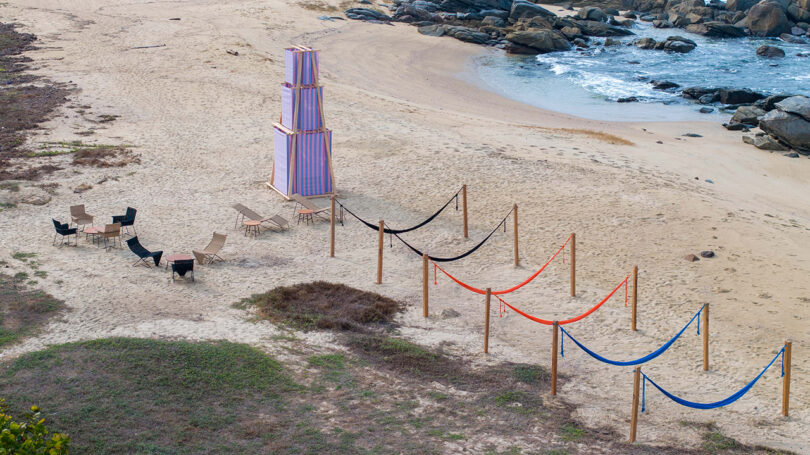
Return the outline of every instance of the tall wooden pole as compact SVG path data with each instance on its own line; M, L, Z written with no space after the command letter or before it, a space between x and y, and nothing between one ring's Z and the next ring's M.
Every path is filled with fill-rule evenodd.
M576 297L576 268L575 264L576 260L575 256L576 248L576 240L575 233L571 233L570 250L570 293L571 297Z
M377 283L378 285L382 283L383 257L384 230L384 221L380 219L379 223L378 240L378 251L377 274Z
M557 370L558 356L557 358L558 347L559 339L558 341L559 331L559 324L556 320L553 323L552 348L552 359L551 382L551 395L556 395L557 389Z
M485 314L485 320L484 343L484 354L488 353L489 325L490 327L490 310L491 292L491 288L487 288L486 291Z
M513 204L514 228L514 264L517 268L520 264L519 263L518 234L518 208L517 204Z
M636 438L636 434L638 418L639 396L639 392L641 376L641 367L637 367L634 371L634 379L633 400L631 414L631 424L629 442L631 443L635 442Z
M703 370L708 372L709 368L709 305L710 304L706 303L702 315L702 322L704 327L703 338Z
M783 386L782 409L782 415L786 417L789 415L789 402L790 384L791 362L791 353L792 341L788 339L785 343L785 348L783 362L784 369Z
M632 331L637 331L637 313L638 281L638 267L634 265L632 274L633 276L633 283L632 306Z
M465 183L462 187L462 197L463 219L463 227L464 239L468 238L468 221L467 198L467 187Z
M423 280L423 317L428 318L429 290L428 282L429 278L429 272L428 255L424 252L422 258Z
M331 198L330 223L330 257L335 257L335 209L336 203L334 194Z

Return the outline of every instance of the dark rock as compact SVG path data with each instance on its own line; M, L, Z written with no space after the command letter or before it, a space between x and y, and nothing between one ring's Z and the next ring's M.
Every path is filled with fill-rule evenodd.
M633 12L632 11L628 11L623 14L622 17L629 19L637 19L637 15Z
M775 103L775 107L781 111L800 116L806 121L810 122L810 98L800 95L788 97Z
M633 96L629 97L619 98L617 100L618 103L624 103L637 102L639 101L637 97Z
M733 25L715 21L711 21L699 24L692 24L686 27L687 31L705 36L723 38L734 38L748 36L744 28Z
M651 22L657 19L655 15L645 15L640 17L641 20L647 22Z
M389 21L393 18L381 12L368 8L351 8L344 11L344 13L348 18L356 20L366 20Z
M605 39L604 46L608 47L613 46L617 46L622 44L622 42L612 38L609 37Z
M714 108L706 107L702 107L697 111L700 113L706 114L714 112Z
M676 83L670 81L662 80L653 80L649 82L653 85L653 89L660 90L666 90L680 87L680 85Z
M652 25L656 28L673 28L674 24L668 20L654 20Z
M486 16L481 22L482 25L487 25L495 27L503 27L506 25L506 21L504 19L494 16Z
M758 107L752 106L740 106L736 111L731 120L731 122L745 124L755 126L759 124L759 119L765 115L766 111Z
M687 53L695 49L697 45L694 41L688 39L680 36L670 36L664 41L657 44L655 48L667 51L682 53Z
M635 34L633 32L624 28L613 26L595 21L585 20L577 20L572 21L576 26L582 30L583 34L590 36L606 37L611 36L630 36Z
M696 100L705 95L709 94L713 94L718 92L717 88L702 87L698 86L690 87L683 90L682 94L685 98L694 99Z
M807 7L800 7L797 3L793 3L788 6L786 11L788 16L793 20L797 22L806 21L810 21L810 5L807 5Z
M609 25L628 28L632 27L635 25L635 21L627 19L621 20L615 19L612 17L608 20Z
M490 16L494 16L503 19L508 19L510 13L511 12L497 9L488 9L479 11L479 14L484 17Z
M698 138L704 137L702 135L695 133L686 133L681 136L687 137Z
M715 256L715 253L712 251L710 250L700 251L700 256L704 258L711 258Z
M744 124L738 123L727 123L722 125L728 130L731 131L738 131L743 130L746 128Z
M785 99L790 97L790 95L773 95L756 102L755 105L760 108L767 112L772 110L776 108L775 104Z
M489 35L467 27L457 27L445 33L461 41L477 44L484 44L490 39Z
M783 155L784 156L790 158L798 158L801 156L797 153L795 152L791 152Z
M785 57L785 52L780 48L774 46L766 45L762 45L756 49L756 55L767 58L781 58Z
M810 123L800 116L785 112L778 108L769 112L760 120L759 127L767 133L777 138L782 142L799 151L810 153Z
M779 4L768 0L763 0L750 8L747 18L747 24L753 36L777 36L790 30L790 25L783 9Z
M615 8L609 7L604 7L603 10L605 14L613 16L619 16L620 14L619 10Z
M760 99L765 98L765 96L747 89L729 89L723 88L719 90L719 101L724 104L750 104Z
M652 38L646 37L638 40L634 43L636 46L642 49L652 49L656 46L657 42Z
M720 97L718 92L712 92L714 93L709 93L698 98L698 102L702 104L711 104L716 102L719 101Z
M780 39L785 42L796 44L806 44L807 42L802 38L793 35L793 34L784 33L780 35Z
M753 136L747 135L742 136L742 141L747 144L753 145L759 149L770 151L785 151L789 150L788 148L778 142L777 140L766 134L758 134Z
M534 53L545 53L559 51L566 51L571 49L571 45L560 32L550 30L533 30L529 31L514 32L507 35L506 39L511 42L534 50ZM521 52L511 52L515 54ZM509 53L509 48L506 49Z
M607 22L608 18L604 11L597 7L591 6L587 6L581 8L577 13L577 17L584 20L588 20L602 22Z
M424 35L431 36L435 36L437 37L445 35L445 26L440 24L433 24L435 25L422 26L417 29L419 33Z
M726 10L731 11L737 11L742 12L746 11L756 4L759 0L726 0Z
M798 26L795 26L791 28L791 34L794 35L798 36L802 36L806 34L806 29L802 28Z
M525 0L516 0L512 5L510 12L509 19L513 22L521 18L531 18L536 16L551 17L555 17L556 15L550 11L540 6Z
M696 255L692 254L688 254L690 255L687 255L683 258L690 262L694 262L699 261L699 259Z

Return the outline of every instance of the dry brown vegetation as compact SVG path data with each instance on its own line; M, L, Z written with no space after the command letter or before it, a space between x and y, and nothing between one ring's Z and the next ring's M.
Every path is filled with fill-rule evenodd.
M520 127L530 129L554 133L561 133L569 135L573 135L584 136L613 145L618 145L633 146L635 143L612 134L604 132L584 129L564 128L550 128L526 125L519 125Z

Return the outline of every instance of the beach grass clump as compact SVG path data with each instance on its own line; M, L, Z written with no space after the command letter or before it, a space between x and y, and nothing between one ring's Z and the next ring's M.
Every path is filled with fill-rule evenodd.
M238 302L236 306L244 309L253 307L259 317L278 323L286 323L299 330L327 330L365 332L369 327L390 324L395 315L405 307L399 302L375 293L363 291L341 284L318 281L274 288L267 292L253 295Z
M0 347L17 341L26 336L33 335L52 318L60 313L66 308L63 302L43 291L29 289L24 283L30 278L27 272L19 272L12 276L0 273Z

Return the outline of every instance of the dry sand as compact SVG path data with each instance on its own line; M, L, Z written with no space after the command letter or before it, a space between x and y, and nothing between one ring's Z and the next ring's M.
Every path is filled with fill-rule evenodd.
M93 125L85 115L66 108L31 141L75 140L136 144L143 164L119 170L67 169L50 178L62 185L57 196L44 207L24 206L0 213L0 256L22 271L10 256L14 251L36 252L49 276L39 283L72 309L39 336L6 348L0 356L7 358L51 344L112 335L243 341L274 351L272 324L251 322L230 304L242 297L283 284L322 279L380 292L411 305L402 319L404 334L428 345L451 341L453 350L478 362L513 360L549 365L551 330L510 313L499 319L494 305L490 355L482 356L483 299L441 278L431 289L431 318L421 318L421 261L401 245L385 249L385 283L375 286L376 233L351 220L337 231L337 259L327 259L328 223L297 226L284 233L265 232L255 241L234 228L232 203L240 202L263 214L291 214L293 207L263 185L272 167L272 122L279 116L284 47L293 43L321 48L327 124L334 130L334 167L343 202L371 220L384 219L396 228L422 221L464 183L468 184L471 219L470 240L461 239L461 216L453 210L406 238L435 255L450 256L472 247L516 202L520 207L521 268L512 267L512 233L498 234L477 253L446 268L477 287L506 288L524 279L551 255L572 231L577 233L578 297L568 298L567 268L557 261L531 285L507 297L509 302L550 320L580 313L607 294L637 263L639 267L640 330L633 334L621 294L570 330L589 346L611 358L630 359L654 350L680 328L704 302L711 302L711 372L701 372L701 342L691 329L665 354L643 370L674 393L696 402L723 399L757 374L788 337L794 339L791 418L780 417L781 382L777 364L746 397L725 409L701 411L679 407L648 387L648 412L641 417L638 441L653 444L699 445L699 435L679 421L715 421L726 434L742 441L810 453L810 385L806 347L810 342L810 262L810 160L785 158L741 144L740 136L713 123L616 123L592 121L539 110L484 91L460 78L471 56L487 50L450 39L420 36L413 27L317 20L323 12L279 0L172 2L88 0L20 0L0 6L0 17L39 35L41 50L30 53L40 74L78 86L72 105L89 105L93 115L121 115L88 138L75 135ZM49 217L67 218L69 205L82 203L103 222L129 205L138 208L137 230L144 246L171 254L202 248L215 230L229 234L222 265L198 268L195 284L171 283L168 271L130 267L135 257L125 249L106 252L81 240L78 248L52 248ZM628 431L632 369L596 363L568 342L560 370L571 377L559 395L579 405L578 414L585 423ZM569 130L603 131L635 143L628 147ZM718 256L689 264L683 255L712 248ZM95 187L82 195L69 191L85 181ZM330 335L308 335L311 343L330 344ZM444 319L439 314L452 307L462 316ZM166 47L133 50L129 48L159 44ZM702 138L681 137L686 132L700 133Z

